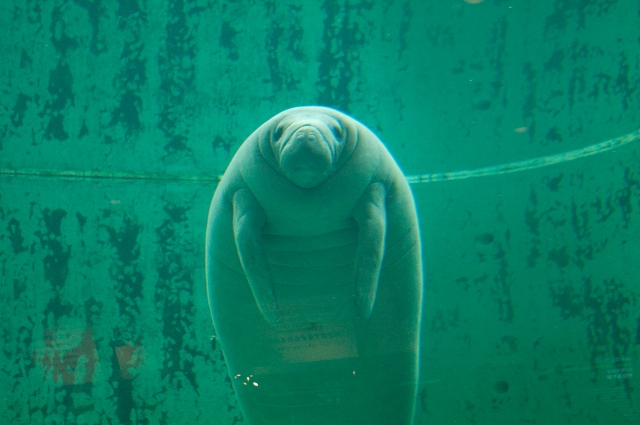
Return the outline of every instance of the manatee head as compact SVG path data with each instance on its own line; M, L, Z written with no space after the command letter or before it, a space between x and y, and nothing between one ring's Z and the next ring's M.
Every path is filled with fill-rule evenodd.
M323 182L336 170L339 157L343 150L346 138L346 132L338 119L321 113L302 112L289 115L280 120L271 133L271 147L280 172L289 180L298 186L304 188L314 188Z

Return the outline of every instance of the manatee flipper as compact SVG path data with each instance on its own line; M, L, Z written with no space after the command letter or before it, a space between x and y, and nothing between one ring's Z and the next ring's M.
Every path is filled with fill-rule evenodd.
M233 228L236 246L241 263L249 283L257 305L265 320L272 326L276 326L279 322L278 304L276 299L272 277L262 241L262 229L266 220L266 216L262 208L252 193L247 189L240 189L233 195Z
M353 216L359 227L358 244L355 261L355 305L357 313L362 319L369 319L375 302L379 278L383 257L386 226L386 191L382 183L377 182L369 185L356 205L353 212Z

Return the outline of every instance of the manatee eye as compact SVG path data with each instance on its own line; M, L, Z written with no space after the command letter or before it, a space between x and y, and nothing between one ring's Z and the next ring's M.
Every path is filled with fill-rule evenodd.
M336 120L335 125L331 126L331 131L334 136L337 140L341 141L345 138L344 130L340 122Z
M278 141L281 137L283 133L283 129L281 126L277 126L273 134L273 139L276 141Z

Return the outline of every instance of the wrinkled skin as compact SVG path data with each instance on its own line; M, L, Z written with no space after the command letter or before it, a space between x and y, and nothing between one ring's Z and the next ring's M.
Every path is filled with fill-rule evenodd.
M413 199L405 178L381 142L366 127L346 115L324 107L304 107L287 110L266 122L243 143L231 162L213 197L208 221L206 249L207 287L213 321L245 416L251 425L276 424L411 424L417 386L419 321L422 291L422 276L419 233Z

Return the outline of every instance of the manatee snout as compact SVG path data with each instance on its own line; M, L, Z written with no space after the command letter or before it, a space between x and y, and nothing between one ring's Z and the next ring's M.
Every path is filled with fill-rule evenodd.
M311 125L306 125L297 129L284 144L280 156L280 167L288 179L298 186L305 188L311 188L320 184L331 174L333 162L333 156L328 142L317 128Z

